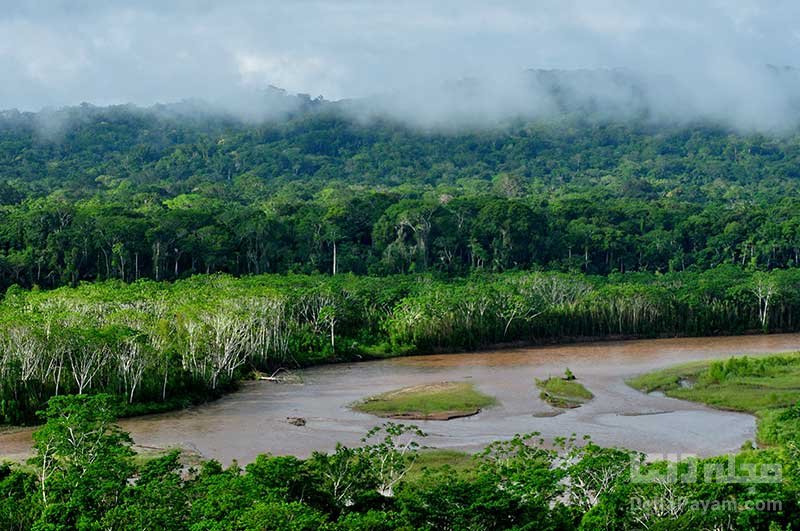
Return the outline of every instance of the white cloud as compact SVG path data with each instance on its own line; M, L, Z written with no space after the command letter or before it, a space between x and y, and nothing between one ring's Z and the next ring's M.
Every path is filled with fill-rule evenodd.
M295 56L291 54L277 55L276 54L235 52L235 59L240 76L240 83L246 87L257 88L273 85L295 93L304 92L310 87L315 87L319 94L325 93L331 97L337 97L338 81L342 74L341 68L337 65L315 56Z
M765 64L784 65L794 63L799 36L794 22L800 17L800 4L784 1L698 1L644 2L637 0L482 1L476 0L407 1L331 0L231 0L224 2L205 0L54 0L47 2L10 2L0 10L0 107L38 108L44 105L126 102L145 104L195 97L214 99L234 98L240 91L270 84L333 99L388 93L408 96L401 109L421 108L435 115L447 102L446 94L431 94L446 81L468 77L506 82L527 68L629 68L670 83L670 87L653 87L650 99L676 98L695 112L717 115L733 112L745 122L781 114L792 90L776 87L763 70ZM513 111L513 103L523 96L511 80L511 87L492 87L487 93L503 101L481 101L477 111L490 115L498 109ZM669 114L672 106L654 109Z

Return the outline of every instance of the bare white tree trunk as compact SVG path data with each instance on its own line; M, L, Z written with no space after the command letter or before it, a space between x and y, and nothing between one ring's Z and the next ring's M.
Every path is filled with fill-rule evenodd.
M68 358L72 375L78 387L78 394L81 395L86 389L90 387L93 379L100 369L107 354L106 349L96 347L92 345L80 345L68 351Z
M123 378L125 388L129 403L132 403L136 390L142 379L147 363L146 353L142 345L134 340L124 342L118 355L118 369Z
M768 326L769 312L770 303L777 290L774 281L766 274L760 273L755 276L751 290L757 299L758 307L758 316L762 329L766 331Z

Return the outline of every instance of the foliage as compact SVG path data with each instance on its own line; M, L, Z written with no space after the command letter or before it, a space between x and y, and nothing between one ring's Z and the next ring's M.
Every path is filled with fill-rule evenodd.
M793 286L800 285L800 269L755 274L734 266L722 266L702 273L630 273L604 277L546 272L511 272L446 279L430 275L398 275L386 278L353 276L262 275L237 278L224 275L201 275L171 283L142 280L130 284L108 281L46 291L10 288L0 306L0 422L29 423L52 395L107 393L119 397L125 415L162 411L217 397L253 372L391 355L472 349L511 342L542 343L585 337L644 337L725 334L764 330L763 314L767 311L766 330L800 330L800 301ZM751 288L756 280L776 286L767 307Z
M295 530L524 529L624 529L729 528L752 530L784 529L798 525L796 444L773 450L749 450L736 455L686 461L677 464L658 461L644 464L642 456L622 449L602 448L589 441L562 440L554 447L545 447L535 433L492 443L465 465L462 455L450 453L428 459L417 442L424 434L414 427L388 423L369 432L358 449L340 446L332 453L317 453L307 459L262 455L243 469L234 463L226 469L215 461L203 462L199 469L183 469L177 451L145 461L135 460L126 443L129 437L114 426L109 397L72 396L55 399L46 413L47 423L38 431L34 470L0 467L0 522L4 529L40 529ZM748 483L726 481L726 474L743 474L764 465L777 465L783 473L776 481ZM39 468L49 461L57 471L43 476ZM412 474L408 473L427 459L427 465ZM686 481L671 481L669 477L692 477ZM458 472L447 463L454 459Z
M109 395L53 397L43 415L47 420L46 424L34 434L35 457L29 463L35 467L42 510L39 524L43 526L90 526L116 505L134 471L131 460L134 453L130 448L131 438L114 424L115 418L114 402Z
M632 120L622 123L592 120L583 115L543 121L520 120L481 130L425 131L387 120L360 121L329 107L313 107L280 122L241 122L228 117L167 107L146 110L126 105L103 108L84 106L42 113L0 112L0 289L13 284L51 288L87 280L173 280L200 273L226 272L234 275L297 272L377 274L433 271L449 274L538 268L599 274L629 271L700 271L725 263L768 270L797 266L800 259L800 223L797 190L800 144L796 133L779 137L743 134L704 124L672 127ZM753 292L769 293L769 284L753 283ZM61 123L54 133L40 124Z
M795 529L800 528L797 363L793 357L746 358L673 369L636 379L638 387L758 413L760 438L779 446L736 455L735 467L778 462L784 471L783 482L753 485L712 481L634 483L628 466L638 462L647 473L669 471L669 462L644 463L632 452L570 441L553 450L529 435L494 443L467 465L459 455L453 468L419 456L416 429L390 423L368 434L363 446L303 458L263 456L243 468L205 461L199 470L186 470L174 453L141 464L134 459L129 437L112 423L116 415L157 411L219 396L253 371L378 356L472 349L503 343L560 341L579 337L703 335L800 330L800 143L797 136L746 135L703 124L657 127L646 121L608 122L570 114L544 122L517 120L484 130L425 131L378 119L357 121L310 99L286 121L249 123L173 105L146 110L130 106L69 108L40 114L0 112L0 289L7 290L0 306L0 423L33 422L37 410L46 409L30 469L0 466L0 529L233 529ZM547 381L561 393L588 394L575 381ZM681 470L719 466L723 456L681 464ZM755 511L756 503L780 502L780 510Z

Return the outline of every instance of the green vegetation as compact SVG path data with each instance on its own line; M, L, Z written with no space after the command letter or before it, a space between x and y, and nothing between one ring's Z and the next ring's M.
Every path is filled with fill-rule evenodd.
M52 395L106 392L127 404L124 414L154 412L214 398L254 371L396 355L472 349L501 343L561 341L579 337L644 337L800 330L800 201L797 194L800 136L743 135L707 125L678 129L634 122L612 123L568 115L545 122L514 121L490 130L444 132L416 130L388 120L354 121L331 106L308 100L286 121L253 124L180 105L144 110L129 106L69 108L42 114L0 112L0 289L9 288L0 306L0 423L30 423ZM42 130L43 121L61 126Z
M308 99L284 122L248 123L181 105L142 110L131 106L70 108L41 114L0 112L0 335L0 423L33 423L40 408L47 423L36 433L36 457L23 468L0 466L0 529L331 530L446 529L799 529L800 371L796 357L748 358L674 368L634 380L639 388L758 414L760 439L775 447L740 453L735 465L780 464L784 481L759 484L719 483L702 475L692 483L636 482L631 477L632 452L573 443L551 451L529 436L493 444L475 458L450 453L422 453L406 439L422 436L416 429L390 424L368 434L362 446L304 458L262 456L243 469L205 461L198 469L184 470L177 452L145 459L132 453L129 436L114 425L114 417L169 409L216 397L256 371L374 357L473 349L495 344L550 342L585 337L650 337L800 330L800 135L745 135L707 124L658 128L649 121L612 122L569 114L543 122L516 120L483 131L421 131L384 119L355 121L332 106ZM466 413L493 403L466 384L397 394L359 405L381 415ZM539 382L545 396L563 406L591 398L590 392L568 376ZM780 502L780 511L753 511L753 503ZM721 465L723 457L694 462L699 470ZM709 501L737 501L710 511L702 506ZM667 463L651 463L645 471L665 471Z
M262 455L243 468L236 464L226 468L213 461L202 462L197 468L182 469L177 451L146 460L135 458L127 435L114 424L114 399L105 395L54 397L45 413L46 424L35 433L36 454L25 467L0 466L0 528L5 530L104 529L139 531L143 529L260 531L264 529L283 531L433 530L464 529L630 530L637 529L726 529L756 530L795 529L800 525L798 447L740 452L731 465L727 457L694 460L679 464L678 474L694 472L692 481L640 480L655 473L665 474L671 466L664 462L642 463L640 456L626 450L601 448L589 442L565 440L556 449L546 449L534 434L494 443L473 457L455 452L421 450L424 434L411 427L388 423L367 433L360 448L338 447L331 453L316 453L306 459ZM776 465L783 475L770 482L730 482L716 473L721 465L744 477L766 465ZM669 501L681 500L666 512L660 508Z
M102 392L117 395L129 415L179 407L218 396L255 370L268 371L331 362L397 355L473 349L510 342L551 342L583 337L645 337L744 333L752 330L800 330L800 269L753 272L729 265L702 272L616 274L606 277L550 272L510 272L446 279L430 275L396 275L389 277L361 277L353 275L262 275L237 278L225 275L200 275L172 283L142 280L129 284L112 281L48 290L8 289L0 307L0 423L31 423L50 396Z
M768 444L785 443L800 437L800 359L800 352L788 355L776 355L765 357L736 357L723 361L700 362L660 370L633 378L628 383L632 386L645 392L660 391L672 397L704 403L715 407L751 413L759 418L758 437L761 442Z
M400 419L443 420L473 415L477 413L483 408L496 404L494 399L476 390L473 384L462 382L442 382L442 383L418 385L388 392L367 398L353 406L355 410L379 416Z
M423 449L418 453L414 462L405 479L410 482L424 478L426 474L430 474L444 472L460 475L467 475L476 471L478 462L474 455L462 451L442 449Z
M699 375L708 369L711 362L707 361L698 361L671 366L666 368L639 375L626 381L629 385L643 392L648 393L656 391L668 393L680 388L680 381L696 381Z
M571 408L578 407L584 403L592 399L594 396L587 388L575 379L575 377L569 369L566 369L565 377L550 377L543 380L537 379L536 384L541 390L540 397L554 407L565 408Z
M0 112L0 289L13 284L46 288L100 280L173 280L201 273L222 272L233 274L341 272L375 274L432 272L462 275L475 271L501 271L531 268L601 274L629 271L661 272L706 269L725 263L766 269L796 267L800 258L800 197L797 193L800 162L800 136L745 135L710 125L659 128L648 122L611 123L572 116L538 122L516 120L493 129L440 132L415 129L387 120L358 121L332 108L310 108L285 121L253 124L173 105L146 110L128 106L101 108L86 105L42 114ZM42 123L60 123L60 128L43 128Z

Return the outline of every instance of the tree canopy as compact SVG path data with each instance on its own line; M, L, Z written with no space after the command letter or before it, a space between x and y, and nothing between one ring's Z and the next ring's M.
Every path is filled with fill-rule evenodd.
M797 189L800 164L800 135L769 136L739 133L708 124L678 127L633 120L615 123L568 114L545 121L514 120L490 129L422 130L384 119L359 120L333 106L312 107L281 121L247 123L220 115L121 106L104 108L86 106L38 114L7 112L0 115L0 284L51 287L98 279L176 279L198 273L225 272L234 274L334 272L382 274L431 271L460 275L470 272L538 268L599 274L621 271L703 270L726 262L763 269L795 267L800 259L800 224Z

